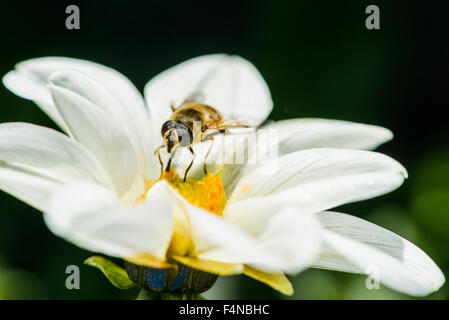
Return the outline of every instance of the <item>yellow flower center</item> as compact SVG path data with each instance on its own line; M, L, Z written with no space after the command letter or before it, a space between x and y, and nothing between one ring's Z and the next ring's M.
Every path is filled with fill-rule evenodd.
M222 179L219 175L214 176L214 175L210 173L204 176L200 181L192 178L187 179L184 183L183 179L171 168L169 172L164 172L161 178L167 180L170 184L173 187L189 202L194 205L221 216L226 203L226 196L224 190Z
M161 177L157 181L150 180L147 185L148 185L146 192L139 197L134 204L137 204L144 200L148 191L154 183L164 179L184 197L191 204L202 208L217 215L221 216L227 201L222 180L220 175L214 175L210 173L204 176L199 180L189 178L184 182L182 178L175 171L172 166L169 172L164 171Z

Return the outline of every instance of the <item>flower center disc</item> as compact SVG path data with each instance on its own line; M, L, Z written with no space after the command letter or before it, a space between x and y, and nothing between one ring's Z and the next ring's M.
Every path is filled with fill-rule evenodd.
M160 179L164 179L168 181L172 187L173 187L189 202L194 205L221 216L226 203L226 196L224 190L223 183L220 175L214 175L210 173L202 177L202 179L198 180L191 178L184 182L182 178L177 174L172 167L169 172L164 172Z

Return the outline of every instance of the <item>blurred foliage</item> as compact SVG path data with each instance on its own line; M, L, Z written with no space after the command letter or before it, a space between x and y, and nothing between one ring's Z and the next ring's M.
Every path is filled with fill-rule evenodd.
M447 119L442 115L448 104L447 75L449 71L447 34L449 26L446 22L449 5L448 1L436 1L428 5L390 1L376 1L381 10L381 30L369 31L364 27L365 9L371 2L350 0L334 2L298 1L184 1L176 3L161 1L74 1L81 9L81 30L66 30L64 26L66 1L55 4L10 2L0 13L0 74L6 74L18 61L35 57L52 55L69 56L92 60L115 68L128 76L141 91L150 78L170 66L197 55L218 52L234 53L246 57L258 67L270 87L275 105L271 118L316 117L343 119L386 126L395 133L395 139L378 149L403 163L411 176L400 189L386 196L344 206L338 210L356 215L385 227L414 242L430 255L445 273L449 275L449 157ZM1 216L0 229L0 298L51 299L127 299L137 297L137 289L122 291L112 286L97 269L83 265L83 261L93 253L78 248L51 234L37 211L4 193L0 193ZM293 278L295 293L290 299L410 299L382 286L380 290L366 290L364 276L320 270L308 270ZM246 277L220 277L216 286L204 296L211 298L285 298L264 285ZM19 121L30 122L55 128L54 124L31 102L19 98L0 86L0 122ZM66 265L79 265L81 276L81 290L65 289ZM449 292L446 284L440 291L427 297L431 299L449 299Z

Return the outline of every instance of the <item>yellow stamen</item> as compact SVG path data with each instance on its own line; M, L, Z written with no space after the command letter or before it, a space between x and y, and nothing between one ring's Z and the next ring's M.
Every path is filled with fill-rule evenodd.
M170 184L173 187L189 202L194 205L221 216L226 203L226 196L224 190L222 179L219 175L214 176L211 172L205 176L200 180L196 180L191 178L184 182L182 178L171 168L169 172L164 172L161 178L167 180Z

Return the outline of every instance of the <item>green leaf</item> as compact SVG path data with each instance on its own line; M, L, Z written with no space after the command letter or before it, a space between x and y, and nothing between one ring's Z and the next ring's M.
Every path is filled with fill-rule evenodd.
M85 264L99 269L114 286L120 289L129 289L137 285L131 281L128 276L125 270L111 261L105 258L98 256L92 256L84 261Z

